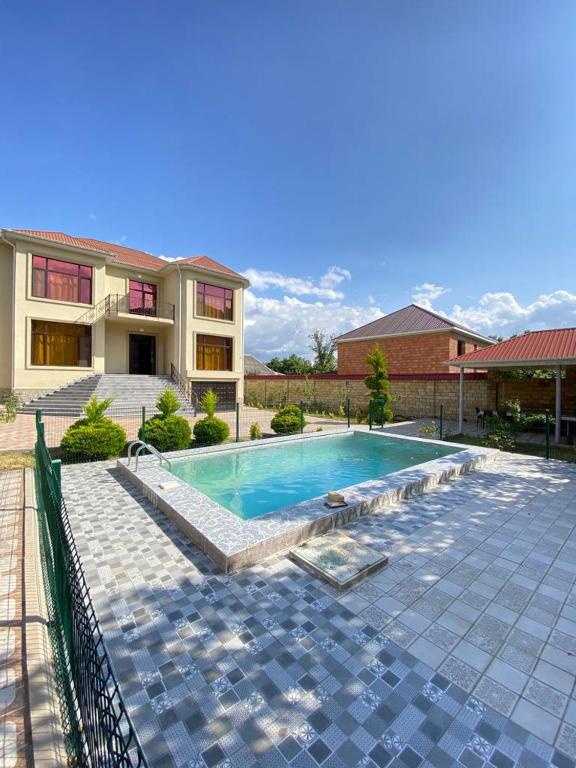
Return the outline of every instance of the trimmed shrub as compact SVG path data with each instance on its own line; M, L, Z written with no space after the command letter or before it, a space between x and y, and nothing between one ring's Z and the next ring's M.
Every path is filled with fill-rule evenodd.
M140 439L150 444L160 451L184 450L190 446L191 438L191 429L187 420L183 417L176 415L176 411L180 409L180 403L174 391L168 387L159 397L155 404L160 414L148 419L139 430L138 435Z
M271 421L271 427L274 432L281 435L286 435L299 433L301 429L301 413L299 405L291 404L280 408Z
M183 450L189 447L191 442L191 429L187 419L173 414L165 416L156 416L146 421L144 427L139 430L139 438L152 445L158 450L162 452L176 450Z
M164 417L170 416L176 413L181 408L180 403L173 389L167 387L159 397L156 403L156 407Z
M229 426L222 420L213 416L208 416L197 422L194 426L193 432L197 443L201 445L215 445L223 442L229 437Z
M203 395L199 403L201 410L205 412L208 418L213 418L215 415L216 407L219 401L219 397L212 389L208 389Z
M121 454L126 444L126 434L123 428L108 418L100 418L97 422L89 423L87 419L83 419L70 426L62 440L60 446L67 456L89 461L111 459Z
M257 440L262 438L262 431L258 422L253 422L250 427L250 440Z
M126 434L123 428L110 419L104 417L105 412L112 402L112 399L105 399L99 402L94 394L88 403L83 406L85 418L79 420L70 426L62 439L60 447L67 456L89 461L109 459L117 456L123 451L126 444Z

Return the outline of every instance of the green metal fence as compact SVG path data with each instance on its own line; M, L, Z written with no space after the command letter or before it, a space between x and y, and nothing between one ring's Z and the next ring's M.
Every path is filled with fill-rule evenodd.
M136 768L147 765L123 704L104 644L70 526L66 506L61 495L60 462L52 460L45 443L44 427L39 410L36 417L35 475L43 574L48 612L48 625L53 648L65 735L70 765L94 768Z

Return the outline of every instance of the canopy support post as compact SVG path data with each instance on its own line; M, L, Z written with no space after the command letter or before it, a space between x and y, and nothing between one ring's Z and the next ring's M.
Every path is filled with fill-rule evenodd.
M459 381L459 399L458 422L458 430L459 434L463 434L464 410L464 368L460 366Z
M562 387L562 369L560 365L556 369L556 387L555 410L555 442L559 443L561 439L561 409Z

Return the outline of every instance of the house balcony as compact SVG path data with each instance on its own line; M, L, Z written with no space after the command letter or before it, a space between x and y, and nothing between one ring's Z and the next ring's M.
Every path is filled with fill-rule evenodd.
M139 323L146 325L173 325L175 318L175 307L172 303L160 302L155 302L149 306L135 305L129 294L109 294L97 304L78 318L75 323L93 325L102 318L106 320L121 322L134 322L136 318Z
M170 303L156 301L149 306L135 305L129 294L125 295L117 294L109 294L104 300L104 314L107 319L114 320L125 320L132 321L137 317L139 322L162 324L173 324L175 317L175 306Z

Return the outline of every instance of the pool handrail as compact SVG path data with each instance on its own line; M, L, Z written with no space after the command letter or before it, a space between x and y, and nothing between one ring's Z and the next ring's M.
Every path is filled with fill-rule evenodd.
M171 471L171 461L164 456L161 452L156 449L153 445L149 444L142 440L137 440L129 443L127 457L129 466L131 461L133 448L137 445L139 446L135 455L135 467L134 471L137 472L138 470L139 457L142 450L146 449L158 459L161 467L163 461L167 463L169 471Z

